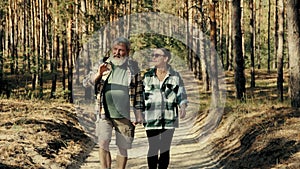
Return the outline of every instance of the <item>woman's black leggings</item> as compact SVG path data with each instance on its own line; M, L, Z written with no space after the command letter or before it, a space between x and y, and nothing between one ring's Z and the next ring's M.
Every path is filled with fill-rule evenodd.
M146 130L149 146L148 154L147 159L149 169L157 169L157 165L159 169L167 169L170 161L170 148L173 136L175 129L156 129L154 130Z

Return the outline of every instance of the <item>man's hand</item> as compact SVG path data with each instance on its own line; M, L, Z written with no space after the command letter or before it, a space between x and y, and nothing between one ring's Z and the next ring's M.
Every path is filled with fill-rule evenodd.
M105 71L109 70L108 65L107 63L102 63L99 67L97 73L98 74L95 74L94 78L94 82L99 81L97 80L101 79L102 76Z
M108 70L108 64L106 63L102 63L99 67L98 71L98 75L101 76L104 74L102 73Z

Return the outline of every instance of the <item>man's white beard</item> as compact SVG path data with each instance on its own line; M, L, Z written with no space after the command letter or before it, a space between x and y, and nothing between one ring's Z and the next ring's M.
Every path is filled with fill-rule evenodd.
M112 57L111 62L114 64L112 65L120 66L124 64L127 60L127 57L122 57L118 58Z

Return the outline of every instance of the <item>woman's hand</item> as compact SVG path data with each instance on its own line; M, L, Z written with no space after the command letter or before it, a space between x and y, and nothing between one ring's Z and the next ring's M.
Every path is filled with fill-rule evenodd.
M143 124L144 123L144 119L142 114L141 111L137 110L135 114L135 121L132 123L136 126L138 124Z
M180 118L184 118L186 115L186 105L182 105L181 107L180 105Z

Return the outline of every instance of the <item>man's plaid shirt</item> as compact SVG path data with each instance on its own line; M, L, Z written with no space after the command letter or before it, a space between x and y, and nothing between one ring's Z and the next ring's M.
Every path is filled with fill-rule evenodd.
M130 102L134 112L137 110L143 111L144 107L143 90L143 88L142 83L143 85L142 79L139 68L138 69L138 64L137 62L130 59L128 59L127 64L128 64L127 69L129 80L129 85L128 83L129 90ZM100 61L91 72L84 78L83 82L83 86L94 86L96 93L95 91L96 103L96 112L102 114L104 114L103 101L103 94L102 92L105 82L110 74L111 73L110 71L106 72L105 73L99 81L95 82L93 78L92 78L97 71L101 63Z
M148 70L144 75L144 79L143 83L144 87L145 109L144 114L145 118L145 122L144 127L145 125L146 130L153 129L170 129L178 127L178 106L188 103L183 81L179 73L177 72L169 66L168 72L166 77L162 84L160 82L155 74L155 68Z

